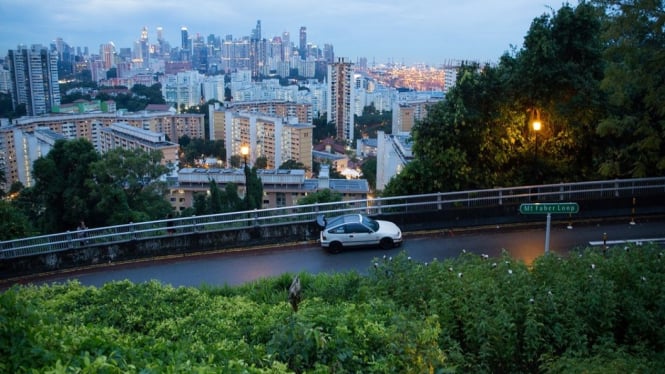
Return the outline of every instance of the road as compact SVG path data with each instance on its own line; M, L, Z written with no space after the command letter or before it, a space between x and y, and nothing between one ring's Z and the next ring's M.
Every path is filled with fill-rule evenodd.
M84 285L101 286L106 282L127 279L137 283L154 280L175 286L226 285L234 286L262 278L289 273L307 272L311 273L357 271L363 274L375 258L395 255L404 250L416 261L428 262L436 258L441 259L459 255L463 251L498 257L505 249L512 257L529 263L544 253L545 233L545 220L543 226L536 229L495 228L442 233L438 232L406 236L402 247L391 250L373 249L354 250L334 255L328 254L316 245L304 244L261 249L249 252L223 253L181 257L149 262L145 261L54 275L28 281L36 284L65 282L70 279L77 279ZM665 221L658 220L647 222L638 222L632 226L628 222L605 224L578 224L570 230L563 224L553 225L551 230L550 249L551 253L566 254L572 249L589 246L589 241L601 241L604 233L608 233L608 240L634 240L660 238L665 240Z

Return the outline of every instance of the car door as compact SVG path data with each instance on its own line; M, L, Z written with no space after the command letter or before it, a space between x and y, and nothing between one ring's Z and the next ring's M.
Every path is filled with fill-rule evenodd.
M367 245L374 244L374 237L373 233L370 229L363 225L359 223L349 223L344 225L345 229L346 240L348 240L348 244L344 243L345 246L362 246Z

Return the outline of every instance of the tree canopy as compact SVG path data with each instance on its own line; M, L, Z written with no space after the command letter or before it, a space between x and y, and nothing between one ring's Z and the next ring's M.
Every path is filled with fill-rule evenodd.
M661 175L665 168L665 112L661 105L665 96L665 39L662 25L665 19L662 1L582 1L575 7L565 4L557 11L535 18L528 31L522 48L503 55L497 65L467 64L459 70L455 86L448 91L445 100L432 106L423 120L416 123L412 132L414 159L386 187L384 195L407 194L520 185L567 182L594 179ZM544 125L536 131L531 125L536 118Z
M162 155L160 151L127 150L118 148L101 155L97 153L92 144L83 138L75 140L58 140L47 155L36 160L33 165L34 187L22 189L15 204L39 231L43 233L62 232L76 228L81 220L85 221L88 227L104 226L164 218L172 210L169 202L164 199L166 184L159 179L170 170L161 163Z

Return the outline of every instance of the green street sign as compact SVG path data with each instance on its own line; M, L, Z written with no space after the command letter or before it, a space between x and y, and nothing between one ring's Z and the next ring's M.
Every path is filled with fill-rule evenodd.
M519 210L521 214L556 214L575 213L579 213L579 205L574 202L568 202L564 203L528 203L520 205Z

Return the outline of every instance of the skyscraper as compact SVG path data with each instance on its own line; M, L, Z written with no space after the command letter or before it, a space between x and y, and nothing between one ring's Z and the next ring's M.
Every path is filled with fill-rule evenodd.
M27 115L34 116L49 113L52 107L60 105L61 98L58 81L58 54L50 52L47 48L40 45L34 45L29 49L24 46L20 46L15 50L9 50L8 59L12 85L12 102L14 111L21 104L25 104Z
M138 57L142 62L142 66L145 68L149 67L149 54L148 33L148 29L144 26L141 31L141 35L138 44Z
M304 60L306 59L307 55L307 33L306 28L307 27L303 26L300 28L299 41L299 50L300 58Z
M190 61L191 59L191 44L188 33L188 29L186 27L182 27L181 30L181 61Z
M345 62L343 57L336 62L328 65L328 75L327 73L328 89L327 120L335 125L337 132L337 138L352 143L354 138L354 115L355 89L353 75L353 64L349 62Z

